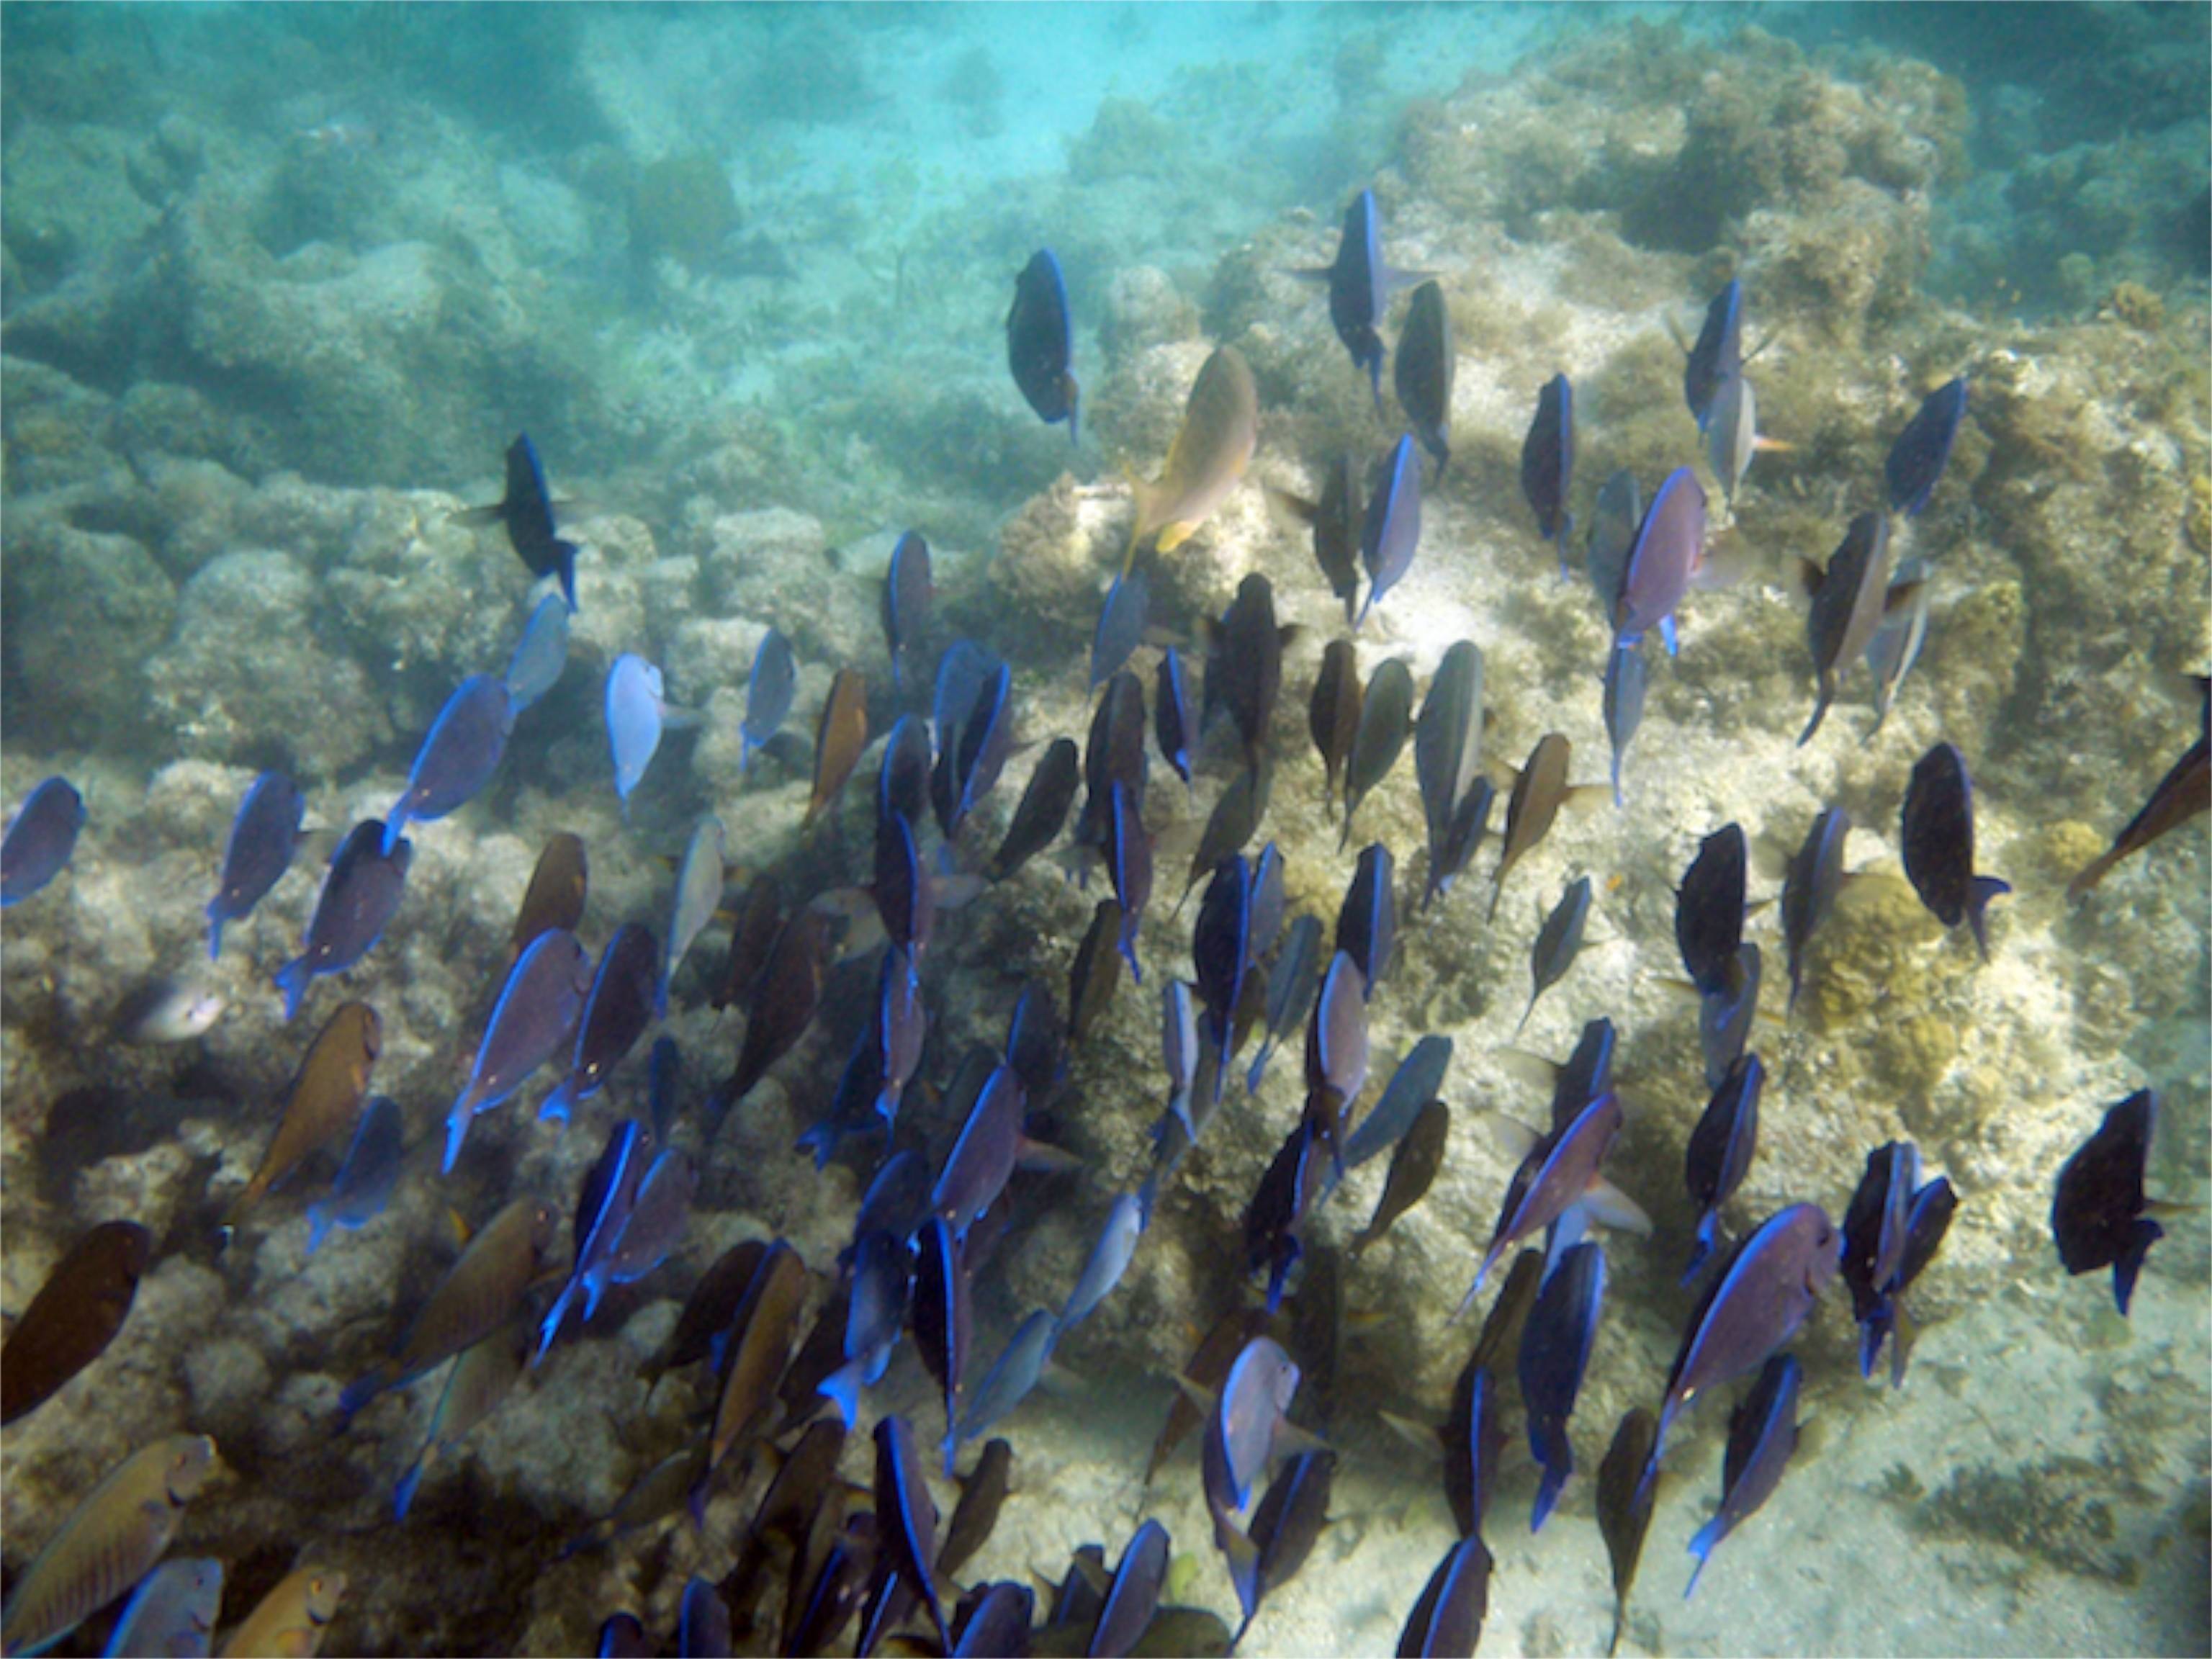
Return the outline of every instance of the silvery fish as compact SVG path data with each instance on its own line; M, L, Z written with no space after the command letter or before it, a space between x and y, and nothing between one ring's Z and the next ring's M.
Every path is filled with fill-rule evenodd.
M1612 754L1611 775L1615 806L1623 805L1621 771L1626 750L1642 722L1649 673L1639 642L1615 645L1609 650L1603 678L1602 712Z
M655 756L672 710L665 697L661 670L635 653L623 653L616 659L606 677L603 702L617 792L626 819L629 799Z
M1058 1316L1056 1335L1063 1335L1089 1315L1115 1287L1127 1267L1146 1223L1144 1209L1135 1194L1118 1194L1085 1268Z
M256 776L240 802L231 827L215 897L207 904L210 960L218 959L223 925L246 917L289 869L298 842L305 801L295 786L282 773L265 771Z
M1032 1311L1018 1328L981 1381L969 1393L958 1420L957 1441L949 1437L945 1448L945 1468L950 1479L955 1462L957 1442L977 1437L1004 1420L1034 1389L1048 1363L1061 1328L1052 1312L1042 1309Z
M1926 638L1933 588L1929 567L1924 560L1911 557L1896 567L1885 596L1883 618L1865 645L1865 660L1875 684L1875 719L1862 742L1870 742L1886 721L1899 688L1916 664Z
M476 675L466 678L441 708L422 744L405 787L386 816L381 851L389 859L409 821L429 822L449 815L478 794L495 775L516 717L514 701L505 682L496 676Z

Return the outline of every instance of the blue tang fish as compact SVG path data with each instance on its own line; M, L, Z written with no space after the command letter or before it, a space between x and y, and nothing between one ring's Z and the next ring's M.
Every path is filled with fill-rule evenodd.
M471 1117L502 1104L539 1066L571 1043L593 979L589 957L572 932L553 928L539 935L516 961L507 978L478 1046L471 1074L451 1108L441 1173L450 1173L459 1156Z
M1522 1336L1518 1356L1518 1375L1528 1419L1528 1435L1532 1455L1543 1471L1532 1511L1531 1531L1540 1530L1573 1468L1573 1452L1566 1428L1593 1349L1603 1305L1606 1273L1602 1246L1587 1239L1564 1250L1541 1282Z
M384 824L372 818L355 825L335 850L298 957L283 964L273 979L286 996L286 1020L295 1017L311 979L346 970L374 947L400 902L412 854L412 843L402 838L390 853L383 852Z
M1147 1520L1136 1530L1115 1571L1087 1651L1097 1659L1120 1659L1133 1651L1157 1611L1170 1561L1171 1543L1168 1531L1158 1520Z
M1378 1100L1346 1137L1343 1159L1347 1167L1357 1167L1391 1149L1405 1136L1426 1103L1437 1098L1455 1049L1452 1038L1434 1034L1424 1036L1397 1065Z
M2163 1229L2149 1212L2155 1208L2144 1196L2144 1176L2155 1133L2159 1099L2155 1091L2140 1090L2107 1109L2097 1130L2068 1158L2057 1176L2051 1224L2063 1265L2072 1276L2112 1267L2115 1302L2123 1317L2128 1313L2135 1285L2149 1248L2163 1236Z
M910 530L902 533L894 544L881 593L881 617L896 688L902 690L902 665L908 652L925 630L934 595L932 561L929 547L922 536Z
M1764 1065L1754 1053L1739 1055L1712 1094L1689 1139L1685 1157L1685 1179L1691 1200L1698 1208L1692 1255L1681 1278L1686 1285L1696 1276L1713 1249L1719 1207L1741 1185L1755 1153L1758 1129L1758 1108L1765 1078Z
M1741 343L1742 284L1733 278L1710 301L1699 335L1689 351L1684 374L1684 398L1702 435L1706 431L1717 393L1724 381L1740 377L1742 362Z
M1057 1334L1063 1334L1080 1322L1114 1290L1127 1268L1147 1221L1144 1207L1136 1194L1122 1193L1116 1197L1092 1252L1057 1319Z
M604 703L617 790L626 817L629 799L654 757L665 729L690 723L695 717L673 708L665 701L661 671L636 653L624 653L617 658L606 678Z
M465 509L455 516L465 522L503 525L514 551L536 578L556 577L566 608L572 614L576 609L575 545L556 533L555 505L549 493L539 455L527 434L521 434L509 446L505 455L505 489L501 501L489 507Z
M0 908L9 907L43 889L67 865L87 816L82 797L74 786L58 776L42 781L27 796L0 841Z
M797 669L792 647L781 632L771 628L764 634L756 651L749 678L746 708L740 725L741 744L740 769L744 769L750 757L774 737L790 712L796 688Z
M1474 1655L1487 1610L1487 1590L1494 1559L1480 1538L1470 1534L1452 1547L1435 1570L1410 1613L1396 1651L1410 1659L1444 1659Z
M551 690L565 670L569 644L568 610L556 597L549 594L541 599L532 611L502 677L512 701L514 712L518 716Z
M1680 467L1668 476L1654 496L1630 545L1612 609L1615 647L1635 642L1656 627L1669 655L1677 654L1678 644L1674 613L1702 560L1706 524L1706 496L1692 470Z
M912 1269L906 1243L896 1235L877 1230L855 1239L850 1295L842 1345L843 1363L819 1384L819 1393L834 1403L848 1433L855 1426L860 1390L881 1380L905 1324L912 1285Z
M937 1630L941 1650L949 1650L952 1645L933 1570L936 1556L936 1507L926 1487L911 1430L902 1417L893 1413L879 1419L875 1428L876 1461L873 1488L880 1547L900 1575L911 1580L927 1607Z
M1794 1356L1778 1353L1768 1359L1750 1391L1732 1413L1724 1461L1723 1497L1718 1512L1694 1536L1688 1549L1698 1560L1685 1592L1686 1601L1692 1593L1714 1547L1760 1507L1778 1484L1798 1443L1796 1413L1802 1370Z
M1108 592L1094 635L1090 662L1090 690L1095 690L1122 668L1142 640L1148 622L1149 582L1142 571L1133 569L1117 574Z
M216 894L208 904L210 961L219 958L222 933L226 921L246 918L289 869L297 846L305 804L300 791L285 775L268 770L258 775L249 786L234 818Z
M1611 751L1611 781L1616 808L1624 805L1621 775L1626 753L1641 724L1647 691L1648 669L1639 641L1614 644L1609 650L1602 682L1602 712Z
M1174 646L1165 647L1156 672L1154 713L1155 738L1163 757L1189 789L1194 789L1190 744L1195 731L1181 654Z
M945 1448L945 1470L949 1478L952 1474L958 1443L981 1437L1006 1418L1032 1392L1048 1362L1061 1328L1051 1312L1040 1309L1031 1312L1017 1329L997 1359L967 1400L958 1419L957 1439L948 1437Z
M358 1230L382 1212L397 1183L404 1152L403 1115L396 1102L387 1096L377 1096L365 1108L328 1196L307 1206L309 1235L305 1254L312 1255L336 1226Z
M1379 214L1371 189L1362 189L1348 206L1344 216L1338 253L1330 267L1297 270L1297 276L1328 283L1331 322L1358 368L1364 368L1369 375L1378 419L1382 417L1379 384L1386 351L1379 331L1391 288L1420 279L1425 273L1395 271L1386 264L1379 240Z
M1070 371L1073 347L1070 311L1061 267L1050 249L1039 249L1018 276L1015 296L1006 323L1009 367L1018 387L1037 416L1048 424L1067 422L1072 443L1078 441L1079 386Z
M566 1122L573 1108L598 1092L609 1073L631 1049L653 1018L659 950L651 930L635 923L623 923L601 954L580 1020L568 1070L539 1107L538 1120Z
M1922 1183L1919 1154L1912 1143L1893 1141L1870 1153L1861 1181L1845 1212L1841 1273L1853 1296L1854 1313L1861 1327L1860 1360L1863 1376L1870 1377L1882 1344L1895 1332L1892 1358L1892 1386L1901 1386L1911 1333L1900 1296L1937 1252L1958 1203L1947 1177Z
M1930 392L1891 447L1884 465L1891 507L1915 518L1924 509L1943 471L1966 407L1967 390L1965 376L1958 376Z
M1492 1237L1459 1310L1462 1314L1480 1289L1492 1267L1516 1245L1560 1220L1571 1208L1592 1201L1599 1184L1599 1170L1622 1123L1622 1111L1617 1097L1608 1090L1589 1102L1564 1128L1535 1141L1510 1182Z
M1555 375L1540 391L1537 410L1522 447L1520 478L1523 494L1536 515L1540 536L1555 544L1562 580L1570 579L1565 547L1572 531L1572 516L1568 508L1572 477L1575 438L1571 385L1564 374Z
M1947 929L1968 922L1983 959L1988 957L1985 913L1989 901L2012 890L2001 878L1975 873L1972 785L1962 755L1949 743L1932 747L1914 766L1902 808L1901 843L1905 872L1924 905Z
M515 708L506 683L496 676L474 675L463 681L441 708L419 750L407 786L386 817L382 850L388 858L409 821L434 821L452 813L482 792L496 770L514 721Z
M1361 532L1361 556L1369 577L1370 587L1354 624L1356 630L1376 605L1407 574L1417 552L1421 526L1421 485L1419 454L1411 438L1401 435L1395 443L1385 465L1382 485L1367 501Z

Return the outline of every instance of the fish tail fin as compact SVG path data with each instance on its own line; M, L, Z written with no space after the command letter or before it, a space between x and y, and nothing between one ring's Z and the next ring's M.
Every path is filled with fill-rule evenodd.
M1820 679L1815 706L1809 720L1797 741L1798 748L1807 744L1822 724L1832 697L1833 685L1829 677L1823 675Z
M1901 1388L1911 1348L1917 1329L1900 1297L1893 1303L1894 1332L1891 1346L1890 1381L1893 1389Z
M1722 1536L1723 1521L1721 1516L1717 1516L1698 1530L1689 1545L1689 1552L1698 1559L1685 1592L1685 1601L1688 1600L1693 1593L1711 1551Z
M312 1256L328 1236L334 1222L328 1208L322 1202L309 1204L307 1210L309 1232L305 1255Z
M284 1018L287 1024L295 1018L302 1001L308 978L307 957L301 957L287 963L273 975L275 986L284 994L286 1007Z
M572 616L577 612L576 587L576 556L578 550L574 543L556 538L553 542L558 580L567 611Z
M817 1391L836 1407L847 1433L851 1431L857 1419L861 1365L857 1362L848 1362L819 1384Z
M396 1522L404 1522L429 1462L429 1455L426 1449L425 1454L416 1461L402 1476L395 1491L394 1500L394 1518Z
M219 960L222 931L225 919L219 912L219 901L211 901L208 908L208 916L210 926L209 958L211 963Z
M1540 988L1532 995L1515 1029L1515 1036L1517 1041L1540 996Z
M1611 1634L1606 1651L1607 1659L1615 1659L1625 1626L1626 1604L1625 1598L1617 1595Z
M1554 1508L1571 1468L1571 1459L1556 1464L1546 1462L1532 1508L1531 1534L1539 1531Z
M573 1078L564 1077L547 1096L540 1106L538 1115L538 1122L553 1121L566 1125L570 1115L570 1105L574 1096Z
M2164 1231L2158 1222L2139 1216L2135 1224L2128 1244L2114 1265L2113 1287L2117 1308L2124 1318L2128 1315L2136 1284L2150 1246L2163 1236Z
M380 1393L386 1386L387 1373L384 1365L379 1364L342 1390L337 1404L342 1424L349 1420Z
M408 811L404 802L395 805L386 818L380 855L386 859L391 858L401 837L408 819Z
M1995 876L1978 875L1972 878L1967 904L1967 916L1982 958L1985 963L1989 955L1986 928L1986 908L1991 900L2012 892L2009 884Z
M1079 380L1071 374L1063 374L1064 390L1068 407L1068 420L1071 446L1079 447L1079 422L1081 393Z
M1137 476L1133 469L1124 464L1123 474L1132 493L1133 513L1130 537L1121 568L1121 574L1125 578L1133 566L1135 557L1145 534L1153 500L1152 488Z
M448 1132L441 1164L441 1174L450 1174L458 1159L472 1114L465 1090L460 1099L457 1101L448 1121Z
M2066 890L2066 896L2069 902L2077 902L2088 892L2095 888L2118 861L2121 852L2116 848L2100 855L2073 878Z

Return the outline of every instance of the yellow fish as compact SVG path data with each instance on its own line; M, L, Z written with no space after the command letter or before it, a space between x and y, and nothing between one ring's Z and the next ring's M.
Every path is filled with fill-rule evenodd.
M1157 531L1158 551L1170 552L1178 546L1219 506L1243 477L1256 446L1258 411L1255 384L1248 363L1233 347L1221 346L1206 361L1192 388L1183 421L1158 478L1150 483L1129 476L1137 510L1123 568L1126 574L1142 541Z
M353 1000L340 1006L320 1030L293 1080L280 1121L258 1169L231 1206L222 1229L227 1237L247 1209L314 1152L350 1134L357 1123L366 1096L369 1077L381 1048L380 1016L367 1004Z
M0 1650L12 1655L43 1648L66 1636L87 1617L125 1593L158 1563L177 1529L185 1507L201 1489L216 1463L215 1443L205 1436L174 1435L144 1446L112 1470L78 1505L23 1576L0 1613Z
M349 1582L344 1572L306 1567L293 1572L277 1583L231 1635L220 1650L220 1659L242 1659L252 1656L275 1656L278 1659L309 1659L319 1652L326 1627L343 1601Z

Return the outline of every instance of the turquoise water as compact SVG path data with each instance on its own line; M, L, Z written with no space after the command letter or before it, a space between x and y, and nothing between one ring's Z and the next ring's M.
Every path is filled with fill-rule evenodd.
M696 1365L647 1393L640 1365L724 1250L782 1238L811 1275L798 1338L827 1301L880 1136L850 1141L826 1171L793 1149L826 1110L876 994L869 928L880 740L929 712L939 654L957 638L1010 666L1010 753L962 834L919 837L936 931L921 958L929 1032L896 1125L939 1169L961 1126L955 1076L1027 982L1070 1001L1070 975L1109 874L1060 839L1017 875L980 877L1048 740L1091 732L1087 657L1131 534L1128 477L1168 467L1187 398L1210 351L1249 364L1256 429L1242 479L1169 551L1138 552L1152 600L1135 652L1148 717L1172 645L1205 679L1239 672L1212 626L1248 574L1270 581L1283 642L1271 792L1249 849L1281 851L1289 912L1334 920L1361 844L1395 860L1397 961L1369 1005L1365 1110L1429 1034L1449 1036L1454 1123L1436 1183L1341 1279L1338 1317L1314 1315L1322 1268L1371 1214L1370 1164L1304 1227L1292 1417L1339 1454L1328 1522L1298 1576L1271 1591L1240 1651L1391 1650L1456 1536L1422 1425L1443 1422L1477 1321L1453 1318L1542 1099L1522 1056L1569 1054L1587 1020L1614 1023L1624 1123L1607 1176L1650 1218L1650 1233L1604 1231L1609 1279L1559 1512L1532 1534L1537 1472L1506 1380L1505 1448L1483 1534L1495 1559L1480 1650L1602 1651L1613 1617L1595 1474L1622 1413L1658 1406L1692 1299L1682 1152L1707 1097L1674 889L1705 836L1742 824L1763 953L1761 1139L1724 1239L1795 1201L1841 1218L1868 1154L1906 1136L1961 1200L1909 1303L1920 1330L1902 1388L1863 1381L1847 1290L1832 1284L1790 1347L1806 1369L1802 1438L1774 1496L1717 1550L1690 1601L1686 1546L1722 1486L1728 1409L1703 1402L1672 1436L1621 1649L1638 1652L2204 1652L2212 1552L2212 960L2200 820L2120 862L2093 895L2065 896L2203 728L2190 676L2212 662L2212 57L2203 8L0 6L0 797L12 814L45 777L81 792L87 822L64 870L0 922L0 1307L12 1322L88 1228L131 1219L153 1247L127 1320L94 1363L0 1437L0 1523L11 1591L79 1501L122 1458L164 1434L213 1436L225 1466L185 1512L170 1553L225 1565L226 1632L297 1564L344 1575L325 1652L586 1651L619 1608L672 1633L694 1577L725 1584L743 1651L774 1650L786 1598L785 1540L755 1604L732 1575L770 1467L797 1431L721 1468L696 1526L660 1512L607 1549L555 1556L647 1470L711 1432L715 1378ZM1294 1029L1258 1092L1234 1090L1162 1194L1119 1285L998 1430L1014 1449L1012 1496L961 1585L1060 1580L1071 1552L1157 1518L1173 1537L1166 1601L1238 1622L1193 1437L1146 1489L1140 1477L1199 1340L1265 1287L1242 1270L1246 1206L1302 1109ZM1352 637L1362 681L1393 656L1425 695L1447 647L1471 640L1485 674L1480 764L1498 791L1490 842L1441 904L1417 911L1429 861L1410 755L1382 777L1342 846L1306 718L1324 647L1348 635L1295 512L1350 453L1367 485L1407 420L1333 332L1324 288L1347 204L1371 189L1386 261L1407 279L1381 323L1394 365L1407 287L1433 278L1456 344L1450 464L1426 493L1411 569ZM520 1195L561 1216L533 1322L570 1263L578 1189L617 1119L647 1109L647 1046L672 1036L682 1055L672 1142L699 1176L671 1259L572 1324L541 1364L433 1463L404 1522L392 1486L421 1449L444 1371L340 1419L339 1393L406 1330L459 1241ZM1142 812L1158 873L1136 944L1143 986L1122 982L1047 1098L999 1210L1006 1231L978 1266L969 1391L1032 1309L1059 1309L1119 1193L1134 1191L1168 1093L1159 987L1193 972L1200 828L1243 763L1218 720L1186 787L1153 752ZM450 1174L438 1168L538 852L558 831L589 851L580 944L594 961L620 924L668 931L695 826L718 818L727 861L662 1019L557 1129L535 1120L554 1063L475 1121ZM374 947L286 1022L270 976L299 951L340 835L383 816L446 699L466 675L497 672L551 589L467 508L495 501L504 454L526 432L577 556L564 670L517 717L489 784L414 845L399 908ZM1882 465L1923 395L1956 374L1968 411L1926 512L1889 522L1892 566L1923 562L1927 641L1870 736L1873 691L1849 665L1816 738L1798 740L1814 695L1799 568L1882 506ZM1682 601L1679 658L1654 648L1623 803L1605 788L1607 623L1580 576L1599 484L1692 468L1711 497L1709 581ZM307 1205L322 1197L350 1121L244 1218L218 1230L259 1163L314 1035L348 998L377 1011L372 1090L399 1103L408 1155L388 1206L307 1255ZM2052 1182L2107 1105L2160 1092L2148 1187L2165 1213L2128 1319L2106 1273L2069 1278L2049 1233ZM860 927L830 952L818 1012L765 1078L717 1119L757 1008L717 1010L724 955L753 884ZM1976 785L1977 870L2008 879L1984 960L1914 898L1900 804L1915 760L1955 744ZM1684 402L1680 341L1741 283L1758 450L1731 504ZM204 911L251 779L289 775L307 800L291 868L210 963ZM1007 368L1016 275L1048 246L1066 275L1079 441L1031 413ZM958 1488L938 1477L943 1405L909 1332L865 1396L831 1502L866 1510L879 1416L912 1423L948 1516ZM1785 1014L1783 871L1818 811L1840 806L1852 874ZM1577 454L1565 582L1522 496L1522 444L1546 380L1574 386ZM1513 782L1540 737L1571 740L1577 788L1484 921ZM611 779L603 691L618 655L660 669L674 711L626 807ZM901 532L927 538L935 605L893 684L879 596ZM817 815L811 749L841 670L864 675L868 747ZM765 632L788 637L799 666L785 742L744 760L738 724ZM1582 954L1520 1029L1538 924L1576 878L1595 894ZM95 1612L61 1651L96 1652L113 1611Z

